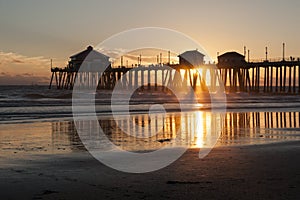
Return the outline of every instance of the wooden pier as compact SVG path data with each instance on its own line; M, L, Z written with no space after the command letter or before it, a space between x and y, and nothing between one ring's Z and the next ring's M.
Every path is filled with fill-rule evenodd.
M223 83L227 92L275 93L280 94L300 94L300 60L293 58L272 61L267 59L259 62L250 62L245 61L245 56L235 52L229 52L222 55L218 56L218 64L205 64L203 59L204 55L197 51L188 51L178 56L179 60L179 64L161 63L153 65L144 66L140 63L134 67L124 67L126 66L112 67L110 63L103 72L99 72L96 67L87 67L88 70L82 71L78 70L83 63L90 66L95 66L101 59L105 63L109 63L108 57L92 49L92 47L88 47L85 51L70 57L71 59L67 67L63 68L51 68L52 75L50 82L49 89L55 84L57 89L73 89L75 82L79 86L85 88L92 88L113 90L117 82L122 88L127 89L136 88L147 89L158 88L158 86L169 87L175 87L184 90L189 87L198 90L214 92ZM191 63L187 58L192 55L197 57L197 63ZM86 57L92 53L92 57L87 60Z

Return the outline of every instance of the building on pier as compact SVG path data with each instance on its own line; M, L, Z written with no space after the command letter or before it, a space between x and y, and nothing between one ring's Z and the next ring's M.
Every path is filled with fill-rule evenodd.
M245 56L242 55L236 52L228 52L223 54L219 56L218 57L218 67L221 68L226 68L238 67L245 66L246 62L245 60Z
M74 55L70 56L70 60L68 66L71 69L75 69L73 70L78 71L80 67L83 63L91 65L94 63L100 62L105 63L109 63L109 57L99 52L94 50L92 46L88 46L87 49Z
M193 50L189 51L186 51L178 56L179 58L179 65L183 66L187 66L191 68L194 68L194 66L199 66L204 64L204 59L205 55L201 53L197 50Z
M247 91L250 86L250 77L249 72L246 61L245 60L245 56L240 54L236 52L228 52L218 56L218 62L217 66L221 74L222 79L224 83L225 87L228 86L230 91L243 91L241 92Z
M50 89L52 85L53 79L55 79L57 89L72 89L74 85L76 77L81 82L88 82L89 87L93 85L98 84L97 80L101 75L99 71L99 66L103 67L104 71L108 71L112 70L110 60L109 62L109 57L95 50L94 50L92 46L88 46L84 51L78 53L71 56L67 66L64 68L51 68L52 75L50 83L49 88ZM107 79L105 84L103 78L102 80L103 84L112 85L106 82L111 82L109 77L104 77ZM84 66L84 71L79 71L81 66Z

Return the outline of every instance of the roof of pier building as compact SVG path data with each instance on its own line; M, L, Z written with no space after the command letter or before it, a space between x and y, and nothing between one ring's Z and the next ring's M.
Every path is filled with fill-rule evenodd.
M92 46L88 46L87 49L74 55L70 56L71 61L78 61L91 60L100 59L104 59L108 60L109 58L109 57L95 50L94 50Z
M201 53L197 50L189 50L191 51L187 51L179 55L178 54L179 59L179 63L180 65L192 67L197 66L204 64L204 57L205 55Z
M246 64L245 57L245 56L236 52L227 52L219 56L218 57L218 67L229 67L231 68L244 66L245 62Z
M71 56L70 55L69 67L72 68L79 69L79 67L84 63L82 62L88 63L93 63L91 64L100 63L103 65L110 65L109 58L109 57L95 50L94 50L92 46L88 46L84 51L78 53Z

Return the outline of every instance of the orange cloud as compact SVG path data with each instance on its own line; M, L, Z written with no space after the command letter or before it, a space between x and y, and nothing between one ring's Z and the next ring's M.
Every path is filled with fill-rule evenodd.
M12 52L6 52L0 51L0 72L8 73L8 74L12 75L23 74L28 73L38 75L44 75L49 74L50 68L50 59L40 56L35 57L31 57Z
M35 57L30 57L23 55L11 52L6 52L0 51L0 65L3 65L11 63L22 63L33 64L37 65L44 64L48 62L49 64L49 59L47 59L41 56Z
M29 84L47 84L50 74L50 59L41 56L31 57L12 52L6 52L0 51L0 84L10 85Z

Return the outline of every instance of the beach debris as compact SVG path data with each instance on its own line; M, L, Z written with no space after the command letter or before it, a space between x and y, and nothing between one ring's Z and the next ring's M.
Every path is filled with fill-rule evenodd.
M46 190L44 190L42 194L42 195L46 195L56 193L60 193L58 191Z
M156 140L161 143L167 142L170 142L172 140L169 138L165 138L167 139L162 139Z
M165 183L170 184L200 184L200 182L198 181L168 181Z

